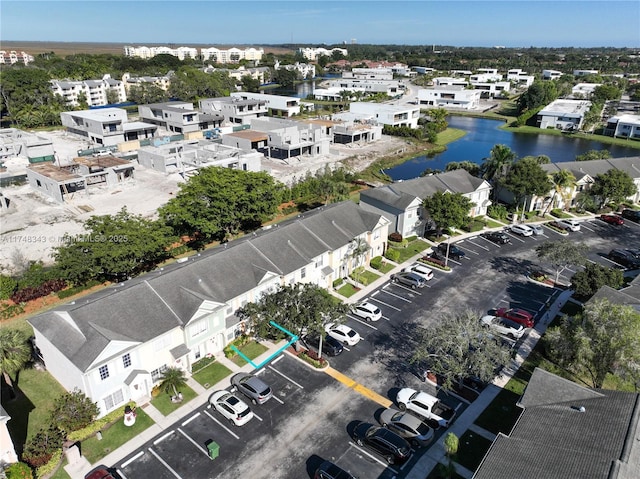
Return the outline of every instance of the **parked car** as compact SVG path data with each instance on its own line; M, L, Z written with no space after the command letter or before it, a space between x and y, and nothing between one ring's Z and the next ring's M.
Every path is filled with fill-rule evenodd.
M488 327L495 332L502 335L507 336L513 339L519 339L525 334L525 328L520 324L509 319L491 315L486 315L481 318L482 324Z
M527 311L519 309L513 308L510 309L506 308L500 308L496 310L496 315L500 317L506 318L519 324L520 324L526 328L530 328L534 326L534 322L533 315Z
M237 426L242 426L251 420L254 416L254 414L246 403L233 394L225 390L220 390L213 393L209 398L209 404L214 407L217 411Z
M403 438L388 429L364 422L358 422L355 427L353 433L353 439L358 445L368 447L384 457L389 464L401 463L407 461L411 455L411 448L409 443Z
M410 272L422 277L426 281L433 279L433 271L425 265L416 262L409 266L401 270L404 272Z
M569 219L561 219L557 221L556 222L557 226L567 231L576 232L580 230L580 222L574 219L567 218Z
M452 244L448 243L441 243L437 245L437 249L441 254L446 256L448 251L448 256L450 259L459 260L465 256L465 252L460 249L456 246Z
M501 231L493 231L480 234L482 237L497 244L506 244L510 243L510 239L508 235Z
M529 226L533 232L534 237L535 236L539 236L544 235L544 230L541 224L531 224L527 226Z
M636 222L640 222L640 210L629 209L627 208L628 209L623 209L621 213L620 214L623 218L631 220Z
M640 268L640 259L637 259L633 253L627 250L621 249L614 249L609 252L607 256L610 260L628 269L636 269Z
M335 464L330 461L326 460L316 469L314 475L314 479L356 479L355 477Z
M640 260L640 249L626 249L626 251L632 255L632 256L638 260Z
M337 356L343 352L344 348L342 342L327 334L326 334L322 342L322 352L328 355L333 357ZM305 340L306 343L317 347L319 344L319 337L315 337L312 339Z
M414 273L410 272L399 272L391 275L391 280L396 283L399 283L412 288L412 289L419 288L423 288L426 284L426 280L420 276Z
M436 397L424 392L420 392L410 388L403 388L397 394L396 401L401 411L406 410L422 418L435 420L439 426L448 427L455 416L456 413L454 409L443 403Z
M232 386L249 398L254 404L263 404L270 399L273 395L271 388L258 377L248 373L236 373L231 379Z
M327 334L340 342L351 346L355 345L360 341L361 337L356 331L349 327L345 325L334 325L333 323L329 323L325 328Z
M382 313L380 309L372 303L368 302L361 302L353 307L352 314L368 321L377 321L382 318Z
M84 476L87 479L121 479L121 476L117 473L115 469L111 468L108 468L104 465L100 465L95 468Z
M510 226L510 231L521 236L528 237L533 235L533 231L528 225L522 224L514 224Z
M412 445L420 447L425 446L433 440L434 434L434 430L417 417L405 412L399 411L392 408L388 408L380 414L380 422L382 426L387 428L404 438Z
M624 222L623 218L617 215L613 214L603 214L599 216L601 220L607 223L615 225L622 225L625 223Z

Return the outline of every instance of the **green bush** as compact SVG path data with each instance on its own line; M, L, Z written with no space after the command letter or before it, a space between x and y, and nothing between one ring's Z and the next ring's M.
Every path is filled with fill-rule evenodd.
M64 299L91 288L100 284L101 284L98 280L93 280L84 285L77 286L59 291L56 293L59 299Z
M408 242L412 242L416 240L417 238L417 236L415 235L407 237L404 239Z
M12 464L4 471L7 479L33 479L33 473L29 465L22 462Z
M400 253L397 249L389 248L385 253L385 257L390 260L396 262L398 261L400 257Z
M62 460L63 450L58 448L53 454L50 460L45 464L41 466L36 469L36 478L41 479L39 478L51 477L51 474L59 467Z
M315 358L311 356L315 354L313 351L308 351L306 352L304 351L299 354L299 357L316 368L322 368L326 366L327 362L324 358Z
M334 288L336 288L343 284L344 281L343 278L336 278L338 279L334 280L332 284Z
M529 220L539 215L540 212L537 210L533 210L535 211L529 211L524 213L526 219Z
M124 417L124 410L126 406L135 407L135 402L130 402L102 417L95 420L85 428L72 432L67 435L67 439L71 441L81 441L93 436L107 426L119 420Z
M376 256L370 260L370 266L374 269L379 270L382 265L382 256Z
M214 356L208 356L210 357L205 356L192 364L191 369L192 373L198 372L211 364L217 360Z
M227 345L223 350L226 358L231 359L238 354L230 347L234 346L239 349L246 344L252 340L248 335L242 335Z
M508 211L505 206L500 204L490 205L487 210L487 214L492 218L499 220L506 220L508 216Z
M0 319L8 319L23 313L25 309L21 306L23 305L15 304L10 306L9 306L0 310Z
M0 300L4 300L9 299L13 295L17 288L18 282L13 278L9 276L4 275L0 275Z
M478 219L473 219L461 229L465 230L463 231L471 232L475 232L479 231L483 229L485 225L485 221Z

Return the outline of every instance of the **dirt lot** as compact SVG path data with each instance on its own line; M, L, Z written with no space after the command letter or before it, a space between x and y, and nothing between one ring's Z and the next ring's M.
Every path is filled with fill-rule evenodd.
M8 212L2 212L0 216L0 271L7 273L16 273L16 268L28 261L41 260L46 264L52 262L51 254L54 247L61 245L61 240L65 233L72 235L84 233L83 222L94 215L115 214L125 206L130 212L151 218L155 217L158 208L179 191L179 186L183 181L178 173L166 175L138 166L135 172L135 180L112 189L98 188L75 194L64 204L59 204L32 190L29 185L3 187L3 195L10 199L13 206ZM264 169L271 172L274 177L287 184L305 176L307 171L315 172L324 169L327 164L336 166L349 159L348 164L352 170L359 171L381 156L402 152L406 145L403 140L387 136L372 145L358 146L335 145L331 147L332 155L323 157L305 157L300 160L291 160L290 164L265 158L262 164ZM73 159L78 149L87 146L82 142L67 135L62 131L38 133L53 140L57 157L62 161Z

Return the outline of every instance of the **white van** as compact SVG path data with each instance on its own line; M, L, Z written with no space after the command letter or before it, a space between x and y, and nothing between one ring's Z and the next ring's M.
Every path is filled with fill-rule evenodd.
M528 226L524 224L513 224L515 225L511 225L510 230L514 233L523 236L527 237L533 235L533 230Z

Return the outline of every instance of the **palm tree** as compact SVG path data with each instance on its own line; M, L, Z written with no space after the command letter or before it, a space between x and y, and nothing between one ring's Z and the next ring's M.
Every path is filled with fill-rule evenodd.
M506 145L502 144L496 144L491 150L489 157L484 159L481 168L482 177L491 183L492 183L493 187L494 198L497 198L500 184L502 179L505 177L508 169L515 161L517 159L517 155Z
M172 391L174 396L178 396L178 391L187 385L184 371L178 368L167 368L162 374L160 388L169 395Z
M550 209L554 207L556 202L555 200L558 194L564 201L564 207L566 208L568 194L567 189L575 184L576 180L575 176L567 169L563 169L553 174L551 179L554 186L554 190L553 195L542 216L546 215Z
M23 331L16 329L4 328L0 328L0 373L2 374L7 385L13 390L13 381L10 375L16 375L25 365L31 357L31 347L28 341L28 337Z
M355 238L351 244L352 249L350 255L349 255L352 260L352 269L354 273L356 281L359 281L359 275L358 268L362 259L371 248L366 241L362 238Z

